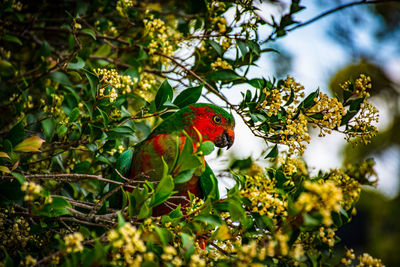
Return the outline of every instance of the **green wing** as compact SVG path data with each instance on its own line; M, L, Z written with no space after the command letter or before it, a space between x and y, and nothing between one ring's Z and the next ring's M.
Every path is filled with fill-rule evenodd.
M121 154L117 160L115 167L115 168L122 176L126 177L127 173L128 174L132 164L133 153L133 149L132 148L125 151ZM114 170L114 174L113 176L114 180L118 181L122 181L123 180Z
M207 162L205 162L205 170L201 176L200 178L200 182L201 188L203 192L204 198L211 198L211 200L218 200L219 198L218 181L212 170L209 166Z

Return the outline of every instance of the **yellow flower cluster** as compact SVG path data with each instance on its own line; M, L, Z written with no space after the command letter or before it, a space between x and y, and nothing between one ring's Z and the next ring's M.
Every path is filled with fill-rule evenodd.
M20 217L16 217L14 209L9 210L1 208L0 211L0 248L5 248L12 255L16 254L21 248L25 248L28 244L28 242L34 242L39 245L42 245L42 241L38 239L36 235L30 233L30 226L28 222L25 218Z
M360 74L360 77L355 80L354 85L353 92L353 96L358 97L369 97L370 95L367 91L367 90L372 88L371 79L370 77L363 74ZM349 90L351 85L351 82L347 81L346 82L340 85L340 87L344 90Z
M31 95L30 94L27 98L27 100L24 104L24 108L33 108L34 106L33 100Z
M301 101L299 101L300 96L302 99L304 96L304 92L305 88L300 83L296 82L294 78L288 75L281 86L281 90L286 93L285 100L289 100L289 98L293 91L293 104L297 104Z
M218 29L218 32L222 34L226 32L226 27L227 23L225 18L221 15L226 9L226 4L223 2L215 1L211 1L207 3L207 6L210 18L210 23Z
M32 201L38 196L39 196L42 189L43 188L39 185L33 182L26 182L21 186L21 190L27 193L24 198L25 201Z
M281 129L277 129L272 126L269 130L269 134L278 136L279 140L274 141L288 146L290 155L297 151L301 154L303 153L307 143L311 142L307 127L308 121L306 117L301 113L299 115L295 106L299 101L298 97L304 97L304 87L298 83L291 77L288 76L278 90L277 88L268 90L266 88L262 91L265 96L265 98L261 104L260 107L266 111L269 117L276 115L280 112L284 101L288 101L293 94L293 102L286 108L287 120L282 120L281 123L284 127Z
M62 118L65 117L65 114L61 107L62 104L64 99L64 96L60 94L53 94L55 93L51 94L52 102L51 100L52 104L50 106L44 104L46 104L44 99L41 99L41 104L46 106L44 106L43 112L51 113L54 117L58 118L58 117Z
M261 106L261 107L267 111L267 115L270 116L277 115L280 110L281 106L283 102L281 92L277 89L273 89L269 92L266 88L262 90L264 91L263 92L266 96L266 97Z
M306 143L310 143L310 137L308 131L307 125L308 121L304 115L300 113L297 118L293 119L295 115L292 109L288 109L288 118L286 122L286 129L280 132L280 143L288 146L289 154L293 154L297 150L299 154L303 154L306 147Z
M74 233L67 235L64 238L66 248L66 252L68 253L79 252L83 251L83 247L82 243L81 243L84 239L81 233L79 232L74 232Z
M331 98L327 95L320 92L317 98L313 100L317 103L311 107L304 111L308 118L314 125L315 127L318 126L320 130L319 136L322 137L332 132L332 130L340 126L342 117L345 115L345 110L342 104L335 97ZM313 114L318 114L322 115L322 119L316 119L311 116L309 116Z
M356 116L349 122L350 128L345 131L346 136L346 140L350 141L354 140L354 144L359 142L365 144L369 143L371 138L377 134L377 127L372 124L378 123L379 119L379 114L378 110L365 99L364 99L360 106L360 110ZM372 88L371 82L371 78L361 73L360 77L355 80L354 84L352 98L358 98L362 97L366 98L371 95L366 91ZM341 85L343 90L350 90L352 83L348 81Z
M153 75L146 72L142 72L140 76L140 80L138 84L138 95L147 100L150 101L153 95L152 94L151 89L156 85L157 81L155 77Z
M335 233L333 229L329 228L320 227L319 232L319 237L322 242L328 244L328 246L333 247L335 244Z
M283 170L285 174L290 175L294 174L294 173L307 175L308 172L304 161L303 160L291 157L285 157L287 158L279 157L278 156L278 161L281 163L282 169Z
M276 221L278 217L287 217L287 204L288 206L287 200L283 199L276 189L275 182L274 180L269 179L264 176L246 176L246 181L244 186L241 190L242 196L247 197L251 201L252 205L252 211L257 212L261 215L266 215L273 220Z
M361 142L367 145L372 137L376 136L378 129L373 123L378 123L379 119L379 113L377 109L371 104L367 100L363 100L365 101L361 104L359 113L351 121L352 129L346 132L346 140L350 141L355 138L359 138L359 140L354 140L354 144L355 143Z
M183 262L179 255L177 255L177 250L172 246L166 246L168 247L164 247L164 251L162 255L161 254L161 258L165 263L167 262L171 262L172 266L182 266L183 264Z
M361 191L361 186L359 182L355 179L346 174L343 169L334 169L330 171L329 175L329 179L335 182L336 185L342 189L343 197L343 202L342 204L344 209L350 209L353 204L358 201Z
M222 38L222 42L221 45L224 50L227 50L232 46L233 40L229 38Z
M217 58L217 60L215 62L211 63L211 68L216 69L228 69L232 70L232 66L226 61L221 59L222 58Z
M37 261L37 260L30 255L27 255L25 258L25 262L24 260L23 264L20 265L24 266L32 266L36 265Z
M143 256L142 255L146 250L145 244L141 238L142 233L129 223L125 223L124 225L117 229L113 229L108 232L108 239L112 247L118 251L113 254L113 264L120 265L126 264L130 266L140 266L143 260ZM151 257L150 255L144 256Z
M154 63L160 62L164 65L168 65L168 59L164 57L161 57L158 53L169 56L173 55L178 43L173 40L179 39L180 35L179 33L175 32L169 27L167 27L164 21L160 19L151 17L143 21L147 33L150 38L150 43L148 46L148 53L150 57L150 60Z
M380 259L375 258L370 255L367 253L363 253L362 255L357 257L359 263L354 266L358 267L383 267L385 266ZM345 257L342 258L341 261L342 264L347 266L352 264L356 257L353 249L348 249L346 252Z
M266 109L268 113L266 114L269 116L276 115L280 110L284 100L288 101L293 91L293 104L297 104L299 102L298 97L304 97L304 87L300 84L295 81L293 77L287 76L280 88L276 88L269 91L265 88L262 92L264 93L266 97L261 105L262 109Z
M17 11L21 11L23 6L23 4L19 1L13 0L12 3L12 8L16 10Z
M355 266L357 267L382 267L386 266L380 261L382 260L373 257L367 253L363 253L362 255L357 257L357 259L359 260L359 264Z
M261 261L264 260L267 255L267 250L264 246L260 248L255 240L252 240L250 243L242 245L241 248L239 245L239 248L237 252L237 256L238 260L239 261L238 266L255 266L253 262L252 264L253 259L257 259Z
M138 81L136 79L132 80L129 75L119 75L115 69L99 69L94 69L94 72L100 79L101 86L98 91L98 97L102 98L105 97L109 98L110 102L114 102L118 96L118 90L123 94L131 93L133 85Z
M295 203L295 205L299 210L307 213L311 211L318 211L322 215L323 219L323 225L329 226L332 224L331 211L339 212L343 198L342 190L338 187L337 187L333 181L326 181L322 183L319 183L307 181L304 184L304 186L307 191L301 193L299 197Z
M193 254L190 259L189 266L190 267L204 267L206 266L206 262L205 259L204 259L197 254Z
M341 260L341 263L345 265L350 265L355 258L354 250L352 249L350 249L346 251L345 258L344 256Z
M136 1L132 0L118 0L116 7L117 12L122 16L127 16L127 9L133 7L136 3Z
M195 197L186 208L186 214L190 214L194 216L199 215L197 214L201 211L200 210L199 208L204 204L204 200L200 198L196 197Z

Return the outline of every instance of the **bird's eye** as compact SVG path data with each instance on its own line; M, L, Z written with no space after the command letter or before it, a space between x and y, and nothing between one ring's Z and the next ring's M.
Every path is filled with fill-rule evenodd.
M218 115L214 115L212 119L213 119L213 120L216 124L220 124L221 122L221 117Z

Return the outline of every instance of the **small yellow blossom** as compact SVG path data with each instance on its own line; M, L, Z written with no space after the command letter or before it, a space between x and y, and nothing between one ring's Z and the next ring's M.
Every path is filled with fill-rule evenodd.
M32 266L36 264L37 262L37 260L30 255L27 255L25 258L25 266Z
M319 211L323 218L323 224L329 227L332 223L331 212L334 211L339 212L343 198L342 190L338 187L337 187L333 181L326 181L321 184L316 182L305 181L304 185L306 192L301 193L295 204L298 209L307 213L311 211Z
M224 69L228 69L232 70L233 69L231 65L227 62L226 61L221 59L222 58L218 58L216 59L218 60L213 63L211 63L211 67L214 69L219 69L217 68Z
M24 200L29 201L33 201L40 193L42 189L43 188L39 185L33 182L26 182L21 186L21 190L26 192L27 194L25 195Z
M113 254L113 262L118 265L121 265L139 266L143 260L144 256L145 258L151 257L151 255L145 255L146 248L144 243L141 237L142 233L129 223L125 223L123 226L117 229L113 229L109 231L107 236L110 243L112 247L115 251Z
M279 216L285 217L288 215L287 210L287 201L283 195L279 194L275 185L275 181L267 178L264 176L246 176L246 181L243 187L240 192L243 196L248 198L252 204L251 208L253 212L257 212L261 215L266 215L275 221Z
M363 253L362 255L357 257L358 261L359 259L359 264L355 266L358 267L383 267L385 266L381 261L380 259L374 258L370 255L367 253Z
M84 238L80 232L76 232L65 236L64 239L66 247L66 251L67 253L78 252L83 251L83 246L81 242L82 242Z
M118 0L116 7L117 12L122 16L127 16L127 9L133 7L136 3L136 1L132 0Z

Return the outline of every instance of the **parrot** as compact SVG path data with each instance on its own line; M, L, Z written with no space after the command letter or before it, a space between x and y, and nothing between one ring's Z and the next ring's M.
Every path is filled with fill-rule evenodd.
M146 139L122 153L118 159L115 167L124 178L135 180L159 181L162 177L165 163L170 170L178 170L180 166L173 166L176 162L176 154L184 148L189 139L195 152L201 142L210 141L217 147L230 149L234 141L234 133L235 121L233 116L225 110L217 105L204 103L195 103L184 107L163 120L151 133ZM209 197L213 199L219 199L218 186L217 180L213 172L202 155L201 158L202 164L196 168L191 178L186 182L174 185L175 196L183 196L189 199L189 192L199 198L203 199ZM162 216L174 210L173 206L163 203L153 208L152 216ZM182 208L189 203L179 199L169 201L176 205L181 204Z

